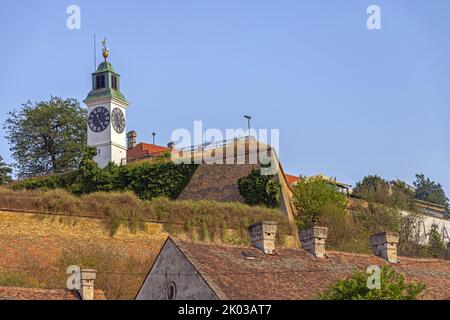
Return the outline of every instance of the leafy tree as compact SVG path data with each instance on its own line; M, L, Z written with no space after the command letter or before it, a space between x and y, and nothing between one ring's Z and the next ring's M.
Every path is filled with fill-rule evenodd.
M384 202L389 195L389 191L390 187L388 181L382 178L377 175L370 175L363 178L362 181L358 182L353 190L353 195L364 199L369 201L380 202Z
M7 133L6 137L9 141L11 150L19 176L29 176L60 171L77 167L82 157L82 151L86 145L87 135L87 128L86 111L80 107L79 102L74 99L64 99L57 97L51 97L50 101L42 101L34 104L29 101L22 105L21 109L9 112L4 127Z
M12 170L3 160L2 156L0 154L0 185L8 183L12 181L11 175L12 171Z
M298 212L297 222L300 228L306 228L316 224L322 216L331 214L341 216L345 215L347 206L347 197L343 193L339 192L337 188L321 178L317 177L312 179L302 179L295 184L293 188L293 204Z
M436 258L440 258L444 256L446 253L446 246L439 233L437 225L433 225L429 233L428 251L430 255Z
M279 206L279 202L281 190L280 184L274 180L273 176L261 175L260 170L253 170L251 174L238 180L238 182L240 193L244 198L247 204L252 205L264 205L269 207L274 208Z
M445 206L447 210L449 206L449 200L446 196L441 184L431 180L423 175L425 174L416 174L416 180L414 183L414 187L416 188L415 197L417 199L434 203Z
M418 283L406 283L404 274L398 272L390 266L383 266L382 271L381 269L380 289L369 289L368 280L369 274L359 271L355 272L352 276L344 280L338 280L336 283L323 293L318 296L318 299L325 300L415 300L424 289L425 285Z
M80 165L74 185L70 186L72 192L77 194L90 193L98 191L111 191L114 187L112 178L109 169L102 170L98 165L93 159L96 154L96 149L91 147L86 147L81 160ZM110 164L108 168L111 166Z
M400 180L388 181L376 175L371 175L364 177L362 181L358 182L353 190L353 195L366 200L370 202L374 202L383 204L394 207L405 209L412 209L411 200L414 195L412 190L405 182Z

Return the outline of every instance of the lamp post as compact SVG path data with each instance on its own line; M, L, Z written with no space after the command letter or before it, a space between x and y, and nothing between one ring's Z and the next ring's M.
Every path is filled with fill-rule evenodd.
M153 139L153 145L155 145L155 140L156 132L154 132L152 133Z
M251 126L250 122L252 118L252 117L248 115L244 115L244 118L246 118L248 122L248 135L250 138L250 132Z

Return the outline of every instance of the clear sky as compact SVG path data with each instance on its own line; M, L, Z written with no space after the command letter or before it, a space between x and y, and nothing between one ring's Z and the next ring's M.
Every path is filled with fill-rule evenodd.
M127 130L136 129L139 140L151 141L151 131L157 131L157 143L166 144L175 128L193 129L193 120L203 120L206 127L219 129L247 127L243 114L251 114L254 118L253 125L258 128L280 128L280 156L287 173L309 175L323 173L352 184L369 174L378 174L389 179L400 178L412 183L415 173L420 172L441 183L450 196L450 0L304 0L195 0L105 1L101 0L69 1L34 1L1 0L0 5L0 123L4 122L7 112L28 100L35 101L47 99L52 95L84 99L90 89L93 66L93 33L97 32L97 39L107 35L111 52L110 60L122 77L122 90L131 104L127 112ZM366 26L367 8L371 4L380 5L382 30L369 31ZM81 30L66 29L67 8L71 3L81 7ZM11 163L9 149L1 128L0 153Z

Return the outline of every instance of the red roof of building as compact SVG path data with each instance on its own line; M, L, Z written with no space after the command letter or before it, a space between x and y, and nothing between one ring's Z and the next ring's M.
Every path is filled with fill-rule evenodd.
M301 179L297 176L289 175L290 174L285 174L285 177L289 185L291 185L296 182L300 180Z
M401 257L398 264L391 264L379 257L373 255L327 251L325 258L317 258L302 249L278 249L274 255L265 254L253 247L206 244L191 241L169 238L183 253L195 268L213 289L220 299L243 300L260 300L313 299L338 280L350 277L355 270L365 271L369 265L390 265L400 272L405 274L406 281L423 283L427 286L418 298L422 299L450 299L450 261ZM251 260L247 259L248 254L252 256Z
M81 300L81 297L76 290L60 289L46 289L32 288L10 287L0 287L0 300ZM101 290L96 289L94 292L95 297L93 298L96 300L106 300L105 293Z
M154 155L158 155L164 152L172 150L170 148L146 143L139 143L133 148L127 150L127 160L130 161L136 160L143 157Z

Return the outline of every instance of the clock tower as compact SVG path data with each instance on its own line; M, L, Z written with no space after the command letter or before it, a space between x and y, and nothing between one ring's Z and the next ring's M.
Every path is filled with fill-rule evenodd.
M100 63L97 69L92 75L92 88L84 102L87 106L88 112L88 145L97 149L97 153L94 159L101 168L105 167L110 161L118 165L124 164L126 160L126 143L125 116L128 103L120 90L120 75L115 72L111 64L107 60L109 53L105 39L103 42L103 53L104 61Z

